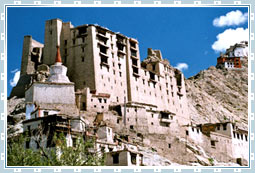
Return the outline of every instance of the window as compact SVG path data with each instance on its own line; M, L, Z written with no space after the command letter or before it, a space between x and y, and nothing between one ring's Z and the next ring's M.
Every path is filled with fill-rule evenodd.
M83 48L82 46L82 52L86 51L85 50L84 46Z
M104 103L107 103L107 101L108 100L104 99Z
M131 56L137 57L135 56L137 56L137 52L136 51L131 49Z
M245 140L248 141L247 135L245 135Z
M171 144L168 144L168 148L171 148Z
M134 42L130 42L130 46L134 48L136 48L136 43Z
M82 62L84 62L85 58L83 56L82 58L81 56Z
M145 84L145 80L143 78L142 81L143 79L143 84Z
M214 148L215 148L216 144L215 146L215 141L211 141L211 147Z
M152 117L152 119L154 115L152 114L151 113Z
M154 72L156 68L155 64L154 63L152 66L153 70Z
M104 106L101 106L102 109L104 109Z
M67 45L67 40L64 40L64 44Z
M217 125L217 130L220 130L220 125Z
M153 121L152 123L151 121L151 125L154 125Z
M240 139L239 133L237 133L237 139Z
M186 135L188 136L189 135L189 131L187 129L186 131Z
M119 119L117 119L117 124L119 124Z
M100 98L99 97L99 102L102 103L102 99Z
M121 64L118 64L119 69L121 69Z
M237 133L233 132L233 137L236 138L236 134Z
M120 71L119 74L120 78L122 75L122 73Z
M107 54L107 48L101 45L99 45L100 52L104 54Z
M136 165L136 154L134 153L130 153L131 157L131 163L134 165Z
M223 130L227 130L227 124L223 124Z
M130 129L134 130L132 129L134 129L133 125L130 125Z
M85 42L85 38L83 36L82 38L82 42L84 43Z
M73 45L75 45L75 39L73 39Z

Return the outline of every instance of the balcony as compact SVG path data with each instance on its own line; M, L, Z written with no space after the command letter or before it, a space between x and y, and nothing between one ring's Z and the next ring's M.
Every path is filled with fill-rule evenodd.
M127 54L123 51L125 50L120 50L119 48L118 52L118 56L120 54L125 55Z
M100 65L103 66L107 66L105 67L109 68L109 64L105 62L101 62Z
M134 66L132 67L133 71L133 75L136 77L140 77L139 73L139 69L136 67Z
M101 33L98 32L97 35L100 41L100 39L108 39L106 40L110 39L105 35Z
M131 58L139 60L139 58L135 56L131 55Z
M177 91L177 95L182 96L184 96L182 95L184 94L179 91Z
M162 118L161 117L160 122L165 123L169 123L167 124L173 123L173 120L171 119Z
M106 45L106 42L99 40L98 42L99 46L102 46L106 48L108 48L110 47Z
M163 123L167 123L168 124L173 122L173 115L175 115L175 114L168 111L161 111L160 116L161 114L160 122Z
M99 52L100 56L103 57L108 58L108 55L102 52Z
M138 50L134 47L130 47L131 50L137 51Z

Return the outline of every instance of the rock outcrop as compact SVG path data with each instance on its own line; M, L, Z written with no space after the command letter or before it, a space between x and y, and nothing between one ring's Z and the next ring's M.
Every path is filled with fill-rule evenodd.
M18 134L23 132L23 127L22 122L25 118L25 98L20 98L14 97L10 99L9 99L7 103L7 113L8 111L7 118L7 129L8 137L14 136Z
M242 69L219 69L213 66L210 67L206 70L201 71L196 75L186 80L186 84L187 96L191 113L192 121L198 124L212 122L234 121L239 125L243 127L247 126L248 122L248 71L247 58L243 60L243 65Z

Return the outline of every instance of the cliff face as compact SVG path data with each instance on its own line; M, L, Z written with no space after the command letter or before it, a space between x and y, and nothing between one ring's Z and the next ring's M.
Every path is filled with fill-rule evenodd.
M248 61L246 57L242 62L243 66L242 69L217 69L216 67L212 66L207 69L200 72L196 75L186 80L186 86L188 102L190 109L191 113L192 121L197 124L212 122L221 122L229 120L235 122L243 127L247 126L248 122Z

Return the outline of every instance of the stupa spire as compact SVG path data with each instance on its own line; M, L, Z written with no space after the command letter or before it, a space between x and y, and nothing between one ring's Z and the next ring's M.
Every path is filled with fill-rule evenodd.
M62 61L60 53L60 47L58 46L56 46L57 48L56 58L55 63L61 63L62 65Z

